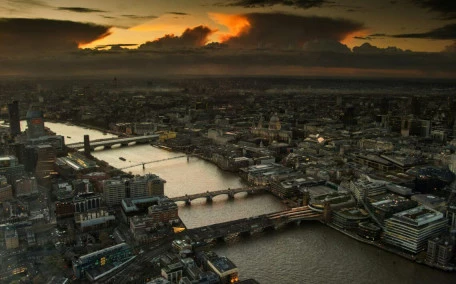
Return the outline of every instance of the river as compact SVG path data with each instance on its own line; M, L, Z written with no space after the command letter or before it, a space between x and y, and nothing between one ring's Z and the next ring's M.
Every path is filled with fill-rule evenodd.
M292 225L282 228L277 231L263 233L244 238L237 238L214 245L213 249L221 255L226 255L239 267L241 279L253 278L262 283L443 283L456 283L456 273L447 273L418 264L371 246L361 243L317 222L302 222L300 226ZM170 197L215 190L245 186L244 182L236 175L222 171L212 164L200 159L192 157L188 162L186 158L181 158L148 164L144 170L141 166L126 169L134 174L154 173L166 180L165 193ZM238 194L235 200L229 200L225 197L216 197L212 203L206 204L205 200L194 201L191 206L179 206L179 216L189 228L279 211L285 209L284 205L272 196L267 194L249 196ZM180 153L170 152L147 145L133 146L93 152L94 156L118 168L142 162L157 160L180 156ZM65 136L67 143L82 142L84 134L89 134L91 139L108 138L113 136L89 129L63 124L46 122L46 126L58 134ZM118 157L123 157L127 160L122 162Z

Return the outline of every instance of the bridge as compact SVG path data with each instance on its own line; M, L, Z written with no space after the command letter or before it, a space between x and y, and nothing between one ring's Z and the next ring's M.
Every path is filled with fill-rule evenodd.
M248 235L270 229L273 230L277 229L288 223L294 223L299 224L303 221L321 220L323 215L321 212L316 212L307 206L300 207L297 207L279 212L270 214L266 214L254 217L246 218L197 228L186 230L189 237L196 241L209 241L228 238L240 235Z
M158 139L159 135L154 134L152 135L137 136L131 137L123 138L101 139L89 141L90 151L94 151L98 147L103 147L103 149L110 149L113 145L127 146L135 144L144 144L149 143ZM67 144L66 146L74 149L79 150L84 148L84 142L79 142L75 143Z
M232 200L236 194L242 192L246 193L251 194L259 193L267 191L269 188L266 186L256 186L254 187L247 187L232 189L229 188L224 190L212 191L208 191L204 193L192 194L188 195L188 194L178 197L170 198L172 201L177 202L182 201L186 203L186 205L191 205L191 201L201 198L205 198L210 203L214 197L221 195L227 195Z
M172 157L168 158L155 160L143 162L131 165L127 165L129 166L119 168L120 170L124 170L126 169L135 167L140 166L142 165L144 169L146 164L154 163L171 160L187 157L187 155L182 155L180 156Z

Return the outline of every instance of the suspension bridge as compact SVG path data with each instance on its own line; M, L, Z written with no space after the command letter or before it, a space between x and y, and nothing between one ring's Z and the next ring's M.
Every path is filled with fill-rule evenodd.
M148 164L160 162L177 159L183 158L188 156L186 155L181 155L179 156L162 159L155 160L144 162L142 162L134 164L119 168L121 170L123 170L139 166L143 165L143 169L147 163Z

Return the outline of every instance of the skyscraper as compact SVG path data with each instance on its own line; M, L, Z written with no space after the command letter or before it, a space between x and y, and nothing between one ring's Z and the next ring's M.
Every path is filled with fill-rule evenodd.
M41 110L40 111L39 106L35 105L32 104L29 109L26 115L27 125L28 129L27 130L27 135L28 139L33 139L38 138L45 135L43 114Z
M8 108L10 125L10 132L13 137L18 135L21 133L20 124L20 118L18 101L13 101L12 103L8 104Z

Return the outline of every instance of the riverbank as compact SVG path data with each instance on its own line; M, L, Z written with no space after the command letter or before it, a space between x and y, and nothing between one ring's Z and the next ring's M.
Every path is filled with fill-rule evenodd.
M446 272L454 272L456 268L447 266L442 266L435 263L429 263L421 259L415 255L406 253L395 248L383 245L382 243L371 240L365 239L353 232L349 231L339 228L332 224L328 223L323 223L333 229L351 238L363 243L374 246L378 248L388 252L399 256L419 264L425 265L429 267L436 268L442 270Z

